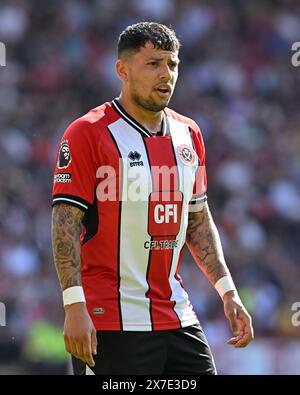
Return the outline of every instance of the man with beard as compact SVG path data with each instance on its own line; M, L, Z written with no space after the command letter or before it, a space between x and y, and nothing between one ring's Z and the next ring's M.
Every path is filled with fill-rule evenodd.
M116 73L123 84L119 97L92 110L71 124L63 135L56 168L53 195L52 237L54 258L63 293L65 312L64 338L67 351L73 355L74 374L86 374L87 370L99 374L217 374L208 343L178 273L184 245L187 245L200 268L222 298L225 314L231 325L233 336L228 342L238 348L245 347L253 338L251 318L240 300L224 258L218 233L209 210L206 193L205 151L200 129L194 121L167 108L177 80L180 44L173 30L159 23L144 22L126 27L119 37ZM137 196L146 185L146 192Z

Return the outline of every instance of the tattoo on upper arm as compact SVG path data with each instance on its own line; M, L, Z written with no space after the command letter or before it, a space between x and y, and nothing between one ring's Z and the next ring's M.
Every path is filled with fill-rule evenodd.
M214 284L222 277L229 274L225 261L218 232L212 217L207 203L205 203L203 210L200 212L189 214L189 220L187 232L186 242L193 256L197 263L205 273L210 281Z
M63 290L69 287L77 285L81 285L81 249L80 242L81 226L84 215L83 211L67 204L58 204L54 206L52 214L52 242L53 254L57 272Z

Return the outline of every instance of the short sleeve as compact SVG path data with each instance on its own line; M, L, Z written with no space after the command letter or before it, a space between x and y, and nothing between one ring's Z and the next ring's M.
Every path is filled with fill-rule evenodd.
M56 163L53 182L52 199L52 206L58 203L66 203L79 208L84 211L87 211L89 207L93 204L96 186L96 175L97 169L95 151L92 132L89 128L88 122L80 119L72 123L65 132L61 140L56 157Z
M193 144L195 150L198 158L198 166L196 170L196 173L192 199L191 198L189 209L190 212L198 212L203 208L203 204L207 199L206 190L207 192L207 180L205 158L205 148L204 143L201 132L199 128L196 123L193 123L193 127L190 128L190 131Z

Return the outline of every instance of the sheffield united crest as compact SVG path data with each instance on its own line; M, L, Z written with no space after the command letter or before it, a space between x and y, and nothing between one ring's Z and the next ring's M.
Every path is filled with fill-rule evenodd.
M195 152L192 147L189 146L185 144L183 144L178 147L178 151L179 157L184 164L190 166L191 166L195 165L196 161L196 156Z

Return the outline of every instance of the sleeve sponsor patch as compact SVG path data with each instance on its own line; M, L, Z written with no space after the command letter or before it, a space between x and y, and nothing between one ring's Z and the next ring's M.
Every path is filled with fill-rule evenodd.
M71 173L59 173L54 175L54 183L71 183Z
M58 157L58 161L57 165L58 169L64 169L68 167L70 165L71 161L71 155L68 142L67 140L63 140L61 144Z

